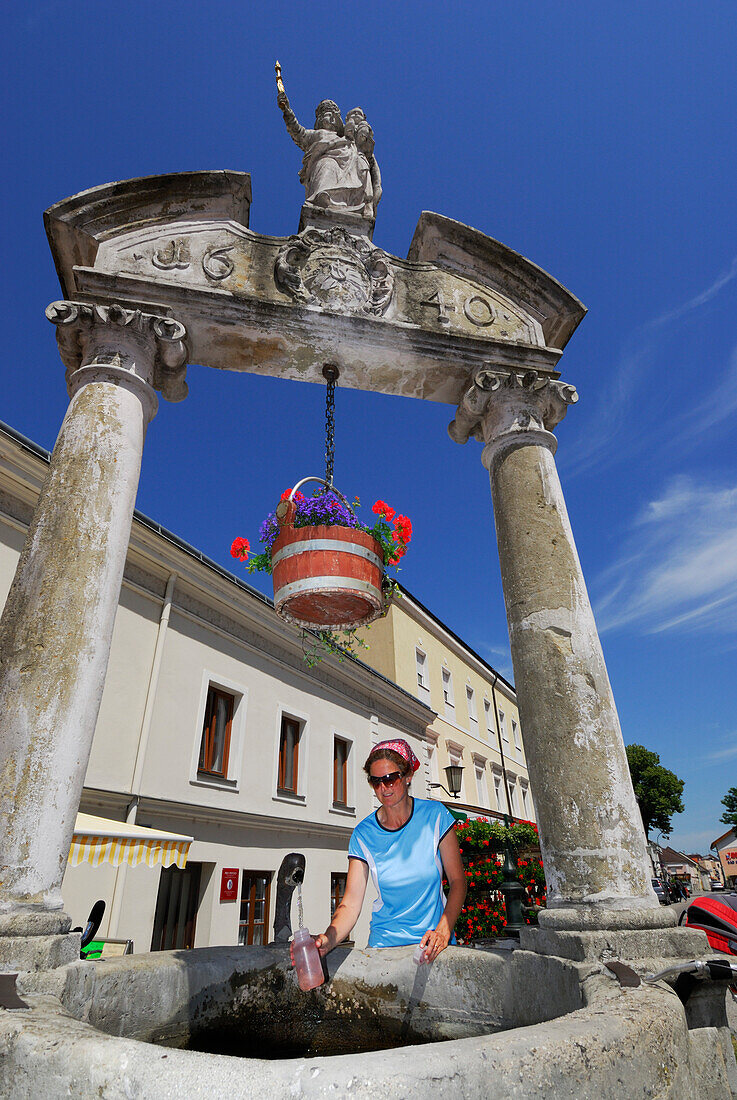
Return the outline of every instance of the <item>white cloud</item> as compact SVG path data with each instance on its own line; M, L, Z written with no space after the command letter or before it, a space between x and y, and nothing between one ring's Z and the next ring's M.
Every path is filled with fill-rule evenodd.
M594 465L601 466L617 459L619 452L614 443L628 417L628 409L638 387L661 360L664 352L664 340L673 338L678 326L717 296L721 290L737 278L737 256L730 266L707 287L682 304L664 312L632 332L624 347L610 383L589 415L589 430L578 439L575 450L571 449L561 460L568 478ZM663 439L669 438L674 425L678 425L680 446L721 422L737 410L737 346L731 353L726 371L714 388L667 425L663 424L648 434L647 445L652 448L658 430ZM710 363L710 376L718 379L720 366Z
M601 594L596 602L600 630L610 630L630 624L638 625L645 633L706 630L732 632L737 629L737 488L711 486L687 477L676 477L669 483L660 498L650 502L636 521L620 557L596 582Z
M719 763L732 758L737 757L737 731L724 740L730 742L723 748L715 750L707 754L706 761L710 763Z

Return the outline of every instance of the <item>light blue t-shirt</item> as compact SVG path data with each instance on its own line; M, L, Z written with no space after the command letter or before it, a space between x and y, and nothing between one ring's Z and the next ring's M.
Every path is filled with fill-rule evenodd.
M446 899L442 887L442 863L439 853L439 843L454 825L454 817L441 802L414 798L411 815L405 825L394 831L379 824L374 812L356 826L350 838L348 856L361 860L367 864L378 895L374 903L368 943L368 947L390 947L419 943L425 932L436 927L444 911Z

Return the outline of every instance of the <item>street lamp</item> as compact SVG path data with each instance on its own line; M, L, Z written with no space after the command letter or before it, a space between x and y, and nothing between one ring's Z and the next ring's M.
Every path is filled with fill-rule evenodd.
M444 768L448 784L447 788L441 783L428 783L429 788L435 788L439 787L446 791L449 795L455 798L459 798L462 785L462 775L464 768L460 765L450 765Z

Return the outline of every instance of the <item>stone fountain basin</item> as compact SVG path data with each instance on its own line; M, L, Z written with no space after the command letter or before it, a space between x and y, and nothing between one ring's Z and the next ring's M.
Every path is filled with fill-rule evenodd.
M688 1031L682 1005L669 989L644 986L626 990L598 963L579 963L519 950L512 952L450 948L430 967L415 967L411 948L333 952L329 957L330 981L309 995L299 992L285 949L211 948L180 952L162 952L93 963L81 963L25 977L18 985L31 1010L0 1011L0 1094L19 1100L61 1097L209 1098L225 1089L229 1098L358 1097L491 1097L730 1096L727 1071L717 1027Z

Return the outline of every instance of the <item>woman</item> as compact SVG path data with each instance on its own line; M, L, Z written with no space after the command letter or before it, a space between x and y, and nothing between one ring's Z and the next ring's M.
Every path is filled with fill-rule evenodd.
M420 763L405 739L380 742L372 751L363 767L381 806L357 825L349 843L349 866L345 894L325 933L314 938L322 956L348 937L361 913L369 871L379 896L374 903L368 947L383 947L419 944L424 948L426 962L432 962L448 945L465 898L466 882L451 813L441 802L415 798L410 793L411 780ZM447 901L442 889L443 871L450 885Z

